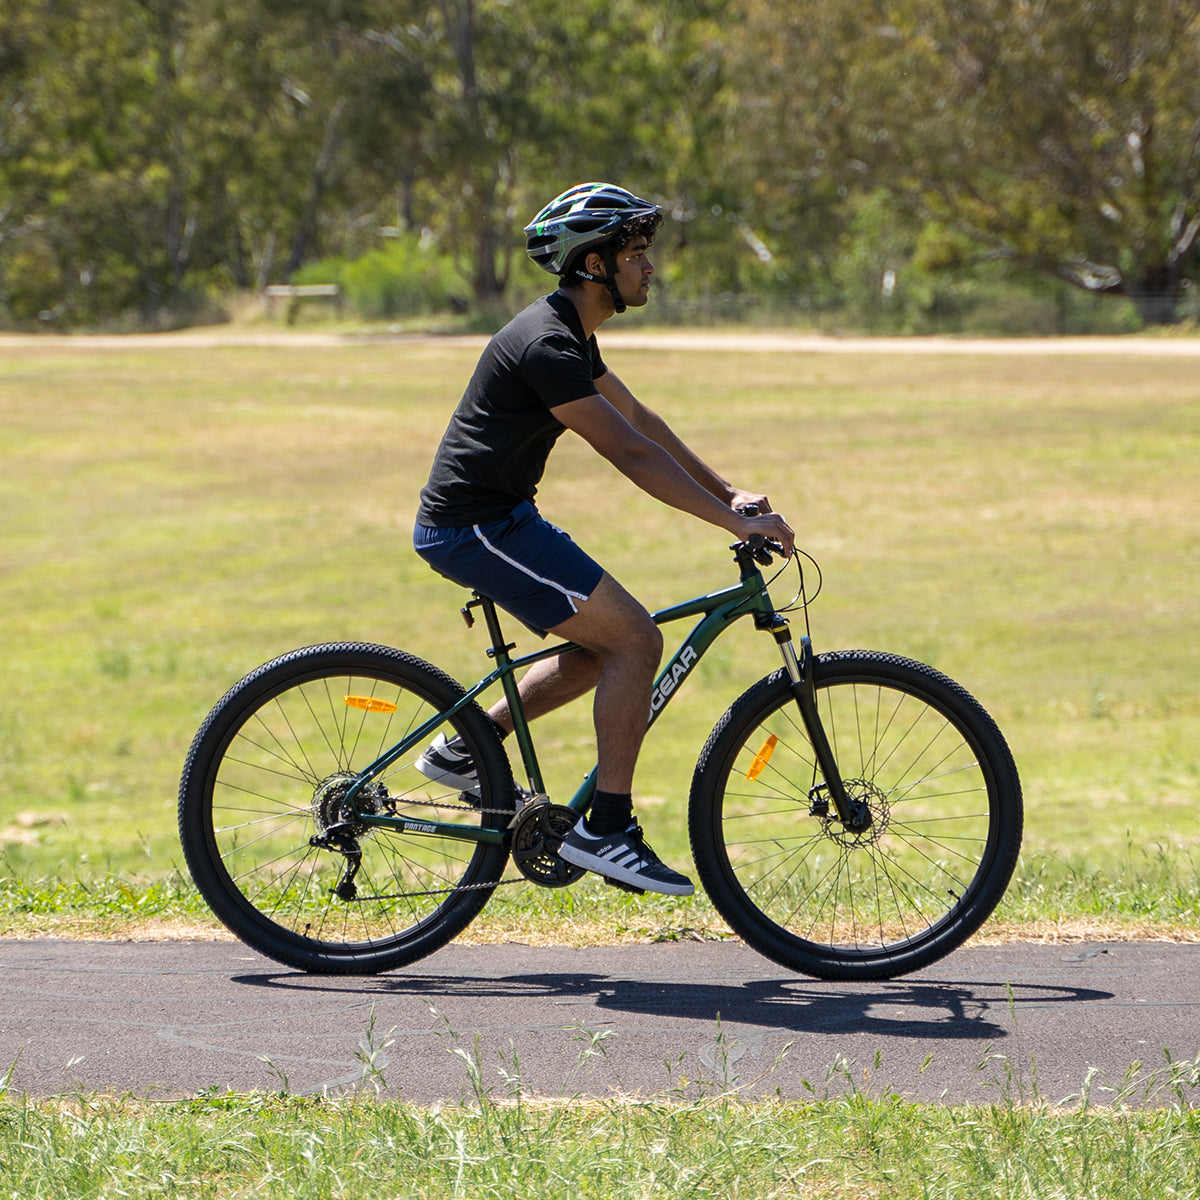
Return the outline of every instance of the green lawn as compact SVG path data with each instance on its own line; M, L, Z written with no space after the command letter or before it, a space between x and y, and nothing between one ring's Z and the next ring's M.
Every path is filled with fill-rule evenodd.
M993 713L1011 743L1027 793L1026 853L998 925L1085 922L1092 931L1200 933L1200 608L1195 593L1200 533L1200 363L1190 358L761 353L612 349L606 361L698 451L742 486L765 488L821 565L825 587L810 616L817 649L859 646L913 655L957 678ZM222 691L259 662L297 645L346 637L380 641L429 656L465 681L484 672L482 629L468 633L456 613L463 596L420 564L408 545L412 514L434 447L478 353L467 344L103 348L6 341L0 347L0 634L5 656L0 704L0 841L5 863L0 933L122 929L128 921L205 919L181 871L173 814L179 771L193 732ZM591 452L567 438L556 451L541 503L651 608L731 583L726 535L646 499ZM744 687L777 664L774 646L747 626L719 645L646 744L638 791L644 825L663 858L686 870L685 802L694 757L719 714ZM706 901L633 900L587 882L564 894L509 888L492 900L476 932L576 939L720 929ZM553 794L563 800L590 762L589 709L583 704L543 722L538 739Z

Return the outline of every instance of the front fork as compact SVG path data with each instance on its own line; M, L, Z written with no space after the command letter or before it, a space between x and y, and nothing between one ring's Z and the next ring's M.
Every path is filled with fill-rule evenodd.
M814 673L814 659L810 636L801 636L801 659L798 661L788 621L779 614L773 614L769 629L780 648L792 691L816 757L828 797L832 800L839 819L848 832L861 833L870 828L872 819L869 807L864 801L852 799L847 792L832 749L820 718L817 706Z

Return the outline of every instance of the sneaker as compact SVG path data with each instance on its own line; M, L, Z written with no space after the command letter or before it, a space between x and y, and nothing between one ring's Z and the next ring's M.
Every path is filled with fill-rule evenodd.
M596 836L588 830L584 817L580 819L563 840L557 855L567 862L594 872L616 882L644 890L670 895L684 896L694 894L692 881L663 864L644 839L640 826L634 821L624 831Z
M457 790L478 796L479 788L477 770L461 739L456 736L448 740L446 733L438 735L415 762L416 769L435 782Z
M458 735L448 738L445 734L439 734L414 763L416 769L433 781L464 793L477 808L480 801L479 785L476 767ZM516 799L518 808L533 797L533 793L518 784L516 791Z

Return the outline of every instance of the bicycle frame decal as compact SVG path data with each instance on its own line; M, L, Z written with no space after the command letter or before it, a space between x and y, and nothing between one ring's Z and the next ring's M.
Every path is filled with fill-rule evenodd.
M680 681L686 677L691 668L698 660L699 656L690 644L685 644L663 673L659 682L652 690L650 705L651 710L650 719L661 709Z

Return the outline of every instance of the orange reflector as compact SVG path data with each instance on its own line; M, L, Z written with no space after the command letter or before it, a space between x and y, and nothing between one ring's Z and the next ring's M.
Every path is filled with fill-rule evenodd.
M755 781L767 765L773 753L778 741L777 735L771 734L757 753L746 775L748 781Z
M391 714L397 712L397 704L370 697L348 695L343 698L347 706L363 710L368 712L385 713Z

